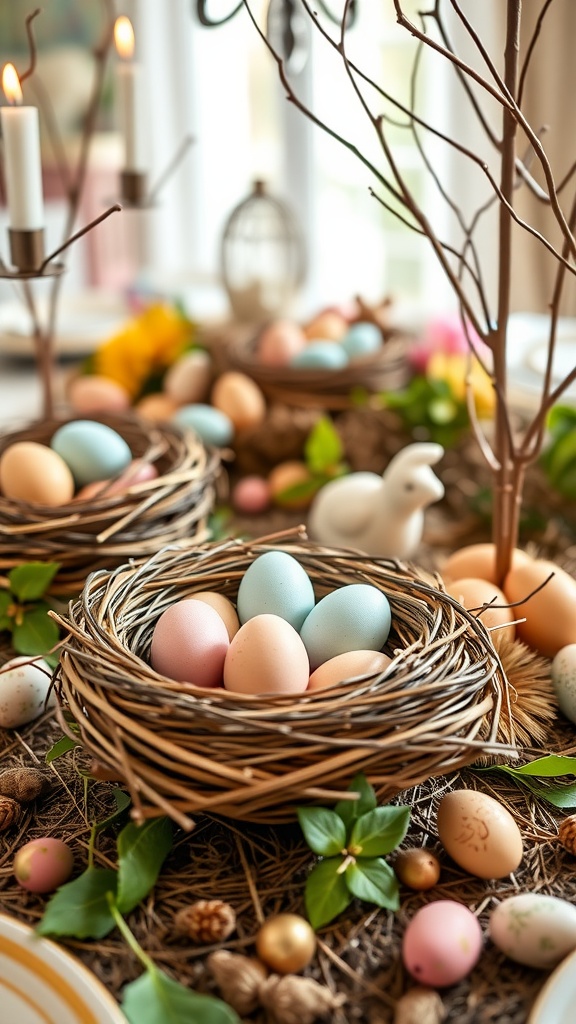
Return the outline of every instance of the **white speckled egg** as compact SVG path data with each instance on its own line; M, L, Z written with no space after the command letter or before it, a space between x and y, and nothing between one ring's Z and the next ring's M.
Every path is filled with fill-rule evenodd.
M132 462L132 454L128 444L120 434L105 424L94 420L79 420L70 420L55 431L50 443L51 448L61 456L70 468L77 486L81 487L93 481L111 478L122 472Z
M348 361L348 356L342 345L337 342L315 340L310 342L290 360L290 366L304 368L339 369L347 365Z
M298 632L316 602L312 582L304 569L292 555L282 551L271 551L258 556L246 570L238 588L237 601L238 616L242 624L259 614L272 614L287 620Z
M552 662L551 673L553 685L560 709L569 720L576 724L576 643L563 646L555 656Z
M176 411L172 418L172 422L184 429L194 430L205 444L224 447L230 444L234 436L234 427L229 417L219 410L207 404L198 403L183 406Z
M50 689L52 670L45 660L37 658L32 662L26 655L9 660L0 671L0 728L15 729L33 720L43 713L45 709L55 706L56 702L54 691Z
M489 935L496 946L507 956L516 962L537 968L546 969L554 966L576 947L576 906L563 899L540 893L523 893L505 898L491 914L489 921Z
M391 624L391 613L388 599L378 588L369 584L349 584L334 590L321 599L310 612L301 627L301 635L309 655L311 668L315 669L325 661L345 652L355 650L379 650L387 640Z

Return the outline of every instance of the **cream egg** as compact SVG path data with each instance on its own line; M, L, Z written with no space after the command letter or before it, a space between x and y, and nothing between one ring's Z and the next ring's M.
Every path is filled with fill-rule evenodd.
M250 619L241 627L232 640L224 664L224 685L226 689L238 693L263 695L300 694L307 688L309 674L309 663L306 649L297 631L284 619L274 614L261 614Z
M0 489L6 498L16 501L21 501L55 507L68 503L74 495L75 485L73 474L66 461L56 452L46 445L30 441L16 442L5 449L0 459Z
M576 724L576 643L561 648L552 660L551 673L553 686L561 712L572 722Z
M163 381L163 390L169 400L177 405L191 404L205 401L209 393L213 372L211 356L203 349L194 349L180 357L167 371Z
M366 650L356 650L342 653L324 662L311 674L308 685L308 690L326 689L346 680L359 676L374 676L383 672L391 662L390 657L380 651Z
M554 966L576 947L576 907L566 900L541 893L518 893L503 899L491 914L489 921L489 934L496 947L513 961L535 968L548 969Z
M211 393L211 402L213 406L229 418L234 427L235 431L241 431L259 425L264 420L266 412L266 401L263 393L259 386L248 375L234 371L229 371L222 374L214 383Z
M487 879L503 878L518 868L523 856L522 838L515 820L505 807L489 795L474 790L460 789L447 793L440 801L437 814L437 829L439 838L447 852L460 867L476 877Z

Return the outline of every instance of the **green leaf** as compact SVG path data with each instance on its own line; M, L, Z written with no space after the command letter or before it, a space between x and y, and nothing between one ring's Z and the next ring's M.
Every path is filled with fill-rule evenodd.
M367 858L361 857L356 862L349 865L346 870L346 880L348 887L354 896L360 899L394 911L399 910L399 887L397 878L392 868L381 858Z
M240 1019L230 1006L217 998L198 994L172 979L162 971L154 968L126 986L123 992L122 1010L131 1024L200 1024L240 1024Z
M354 778L348 789L349 792L358 793L357 799L353 800L341 800L336 804L334 809L349 830L357 818L376 807L377 803L376 795L374 789L363 774L359 773Z
M131 803L131 798L129 794L119 788L115 787L113 791L114 798L116 803L116 810L103 820L98 822L93 825L94 835L108 827L121 817Z
M318 477L311 477L311 478L285 488L278 492L275 496L275 501L279 506L288 505L295 501L303 501L312 498L325 482L324 478Z
M12 631L14 624L14 620L12 616L8 615L8 610L13 603L13 599L11 594L4 590L5 591L0 591L0 631Z
M531 781L529 784L525 778L522 783L527 785L531 792L536 796L547 801L557 807L567 809L576 807L576 784L554 787L556 786L539 786Z
M312 474L321 474L331 467L335 466L343 458L343 448L341 440L332 420L327 416L321 416L316 422L306 440L304 447L304 454L306 463Z
M11 589L20 602L29 602L38 600L46 591L60 567L59 563L33 561L18 566L11 571L8 576Z
M314 853L326 857L332 857L340 853L346 845L346 830L342 819L333 811L325 808L313 807L298 807L297 811L299 822L307 843Z
M91 938L100 939L107 935L116 925L106 897L107 893L115 894L117 885L117 872L107 869L88 868L85 872L72 881L60 887L48 902L45 912L36 930L43 936L72 936L79 939Z
M78 742L66 735L55 742L45 755L45 760L47 765L78 745Z
M117 906L122 914L128 913L146 896L155 884L161 867L172 845L172 823L166 816L146 821L143 825L129 824L120 832L117 840L118 854L118 887Z
M348 844L351 853L360 855L364 857L379 857L390 852L398 846L406 834L410 818L410 806L380 806L358 818L353 827Z
M567 469L576 459L576 428L573 427L570 431L559 437L552 447L550 454L548 465L548 471L551 480L554 484L560 479Z
M503 771L512 775L525 775L541 777L555 777L567 775L576 775L576 757L552 754L539 757L520 766L505 764L497 764L478 768L479 771Z
M60 639L58 625L47 615L48 605L24 612L22 624L14 626L12 636L13 647L20 653L32 655L37 654L44 654L56 645Z
M306 911L313 928L317 929L330 922L342 912L351 902L353 897L348 888L344 873L337 873L343 862L342 858L334 857L319 862L309 874L306 882L304 895Z

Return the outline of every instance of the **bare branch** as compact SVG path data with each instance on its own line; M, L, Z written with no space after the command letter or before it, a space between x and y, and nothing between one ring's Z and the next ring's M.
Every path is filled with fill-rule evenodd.
M21 84L23 82L34 73L37 62L37 50L33 27L33 22L37 16L42 12L39 7L26 17L25 23L30 56L30 61L28 69L19 75Z
M533 33L526 50L526 54L520 71L517 94L517 103L521 107L529 66L532 58L535 52L536 46L542 27L545 17L554 0L545 0L544 5L538 17Z

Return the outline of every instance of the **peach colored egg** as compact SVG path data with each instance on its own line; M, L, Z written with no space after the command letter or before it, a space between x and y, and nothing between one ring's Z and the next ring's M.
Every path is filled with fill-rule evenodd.
M445 561L441 567L440 571L444 581L465 578L480 578L492 583L497 583L495 561L495 547L493 543L478 543L461 548L452 553ZM512 557L512 567L531 561L531 557L520 549L514 549Z
M100 375L82 375L74 378L70 383L67 390L68 401L72 409L77 413L83 415L98 412L125 412L131 405L130 395L122 385L110 378Z
M5 449L0 458L0 489L6 498L13 500L40 504L52 507L56 507L66 504L72 499L75 489L74 479L70 468L61 456L48 446L32 441L16 442Z
M438 835L446 851L459 866L476 877L487 879L504 878L519 867L523 854L522 838L517 824L510 812L494 798L480 791L459 789L446 793L440 801L437 813L437 827Z
M402 957L407 970L420 985L436 988L451 986L466 977L475 965L481 954L483 941L481 927L475 915L463 904L452 900L436 900L417 910L407 927L402 941Z
M237 693L252 694L300 694L307 688L309 674L309 662L307 653L301 638L293 626L280 616L266 613L255 616L243 624L232 640L224 664L224 685L226 689Z
M154 423L162 423L171 420L178 407L174 400L164 393L154 393L143 397L136 405L136 411L144 420Z
M224 661L229 645L228 631L222 618L215 609L203 601L184 599L168 607L160 616L154 628L149 659L155 671L172 679L190 683L199 687L216 687L221 685Z
M234 508L239 512L250 514L256 514L264 511L269 507L271 498L269 482L264 478L256 475L250 475L239 480L233 488L231 497Z
M211 391L211 402L214 408L225 414L232 423L237 432L255 426L262 422L266 413L266 401L263 393L259 386L248 375L235 371L227 371L216 380Z
M209 393L213 370L212 363L209 353L201 349L196 349L182 355L167 371L163 381L163 392L177 405L201 403L205 401Z
M288 366L292 358L304 348L306 343L306 337L301 327L294 322L287 320L279 320L271 323L262 331L257 341L255 354L258 361L265 365L274 366Z
M121 476L114 480L108 480L94 481L81 488L76 494L74 500L88 500L99 497L105 498L117 496L125 492L131 487L157 478L158 470L154 464L142 459L135 459L129 465Z
M195 600L202 601L212 607L220 616L224 622L230 641L240 628L240 624L234 604L224 595L216 591L201 591L191 596L189 600Z
M576 579L553 562L535 558L512 569L505 579L503 589L509 602L520 602L514 609L515 616L526 620L517 624L517 635L526 645L547 657L554 658L561 648L576 642ZM549 582L544 582L551 576Z
M271 499L274 504L287 508L300 509L307 508L313 498L313 491L306 489L301 495L289 496L283 493L292 488L310 484L311 480L311 474L305 463L297 460L287 460L274 467L269 474L268 481Z
M341 314L334 310L329 309L321 312L308 321L304 327L304 333L307 339L338 341L342 339L347 332L349 327L348 321Z
M466 610L473 610L474 614L483 622L487 629L493 630L493 640L498 634L498 639L514 640L516 633L515 625L510 624L516 617L516 609L501 606L508 605L508 601L502 590L494 584L480 578L472 577L449 581L446 585L447 592L457 600ZM481 612L477 611L484 605L490 606Z
M308 685L308 690L324 689L332 686L343 680L359 676L380 674L391 662L390 657L382 652L367 650L357 650L342 653L324 662L311 674Z

